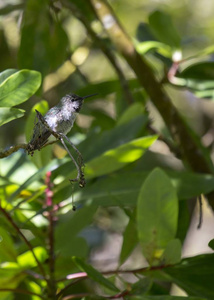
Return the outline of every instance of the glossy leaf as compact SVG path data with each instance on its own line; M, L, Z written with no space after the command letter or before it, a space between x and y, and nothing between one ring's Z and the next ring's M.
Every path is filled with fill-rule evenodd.
M2 126L2 125L7 123L15 119L19 118L23 116L25 111L21 109L6 107L0 107L0 126Z
M7 261L16 261L16 252L13 241L9 233L2 227L0 227L0 263Z
M22 70L20 71L15 73L11 75L5 80L1 83L0 88L0 107L9 107L17 105L24 102L30 98L38 89L41 83L41 75L40 73L36 71L26 70Z
M142 103L135 103L131 105L124 111L124 112L120 117L117 122L117 126L119 126L126 123L130 122L133 118L135 118L139 116L142 116L145 112L144 108ZM145 122L149 120L148 119L145 115Z
M196 296L212 300L214 297L213 281L214 273L214 254L205 254L189 258L183 259L180 264L170 267L166 268L163 272L170 276L171 280L174 282L184 290L191 296Z
M151 136L149 137L145 137L134 140L126 144L124 144L114 149L107 151L102 155L92 160L87 163L85 172L86 176L90 177L101 176L115 171L120 169L129 163L133 162L141 157L144 153L154 142L157 138L157 136Z
M136 227L136 223L133 214L133 218L130 217L129 221L123 234L123 242L120 255L120 264L123 264L128 257L129 257L136 246L138 242L138 235Z
M181 258L181 254L182 246L180 240L176 239L173 239L168 243L164 252L163 255L162 259L165 265L170 265L175 264L180 262Z
M55 247L62 255L67 256L76 255L80 256L86 254L87 246L82 238L77 237L78 233L92 222L94 214L95 214L97 207L93 205L87 205L82 208L78 209L74 212L75 211L70 211L66 214L64 214L64 217L61 223L60 221L56 229L55 238ZM76 246L80 246L81 252L78 253L78 247Z
M74 257L73 260L75 264L79 267L81 271L86 272L89 277L90 278L96 282L109 289L115 292L119 292L118 288L110 281L107 279L99 272L90 265L86 264L84 261L77 257Z
M149 15L149 24L152 31L158 40L170 46L175 49L179 49L180 47L180 37L174 25L170 16L164 12L162 11L158 11L158 10Z
M95 92L101 97L103 97L112 93L117 93L115 92L121 91L121 84L119 80L115 79L114 80L110 80L96 83L95 84L91 83L77 90L76 93L80 95L87 95L92 93ZM128 82L130 89L140 88L138 87L140 86L138 80L134 79L129 79ZM87 102L88 101L93 101L93 98L88 98Z
M189 66L180 73L179 73L175 79L175 83L178 85L185 86L195 91L199 97L203 97L212 98L213 96L214 82L213 84L214 77L214 73L213 69L214 67L214 63L212 62L198 62L200 63L196 63Z
M147 260L152 264L155 258L159 259L161 253L171 239L173 239L176 233L177 228L178 208L178 201L175 188L173 187L169 178L161 169L157 168L152 171L143 184L138 197L137 212L137 223L139 238L142 248L143 253Z
M37 266L37 262L36 262L34 257L31 251L30 250L21 254L17 257L17 261L20 267L21 266L23 268L31 268ZM37 258L39 262L44 263L45 261L48 257L47 251L43 248L41 247L37 247L33 249L34 253Z
M214 239L213 239L209 241L208 245L213 251L214 249Z
M46 173L46 172L56 168L59 164L59 160L55 159L56 160L53 160L47 165L37 171L31 176L23 182L20 186L11 196L9 200L10 201L16 197L21 191L26 189L28 187L33 183L42 178Z
M13 74L19 71L16 69L8 69L0 73L0 84L1 84L9 77Z
M19 52L19 64L21 68L26 68L39 70L42 74L46 74L52 70L58 67L65 61L66 57L68 42L67 36L62 27L60 23L53 19L47 8L49 4L47 0L40 0L36 1L32 0L28 0L26 6L25 13L22 20L21 41Z
M172 49L167 45L166 44L155 41L146 41L144 42L138 43L136 46L137 51L141 54L144 55L148 52L154 50L166 57L171 58L173 53Z
M213 81L214 79L214 62L210 62L201 62L193 64L189 66L185 69L179 74L179 77L189 79L198 79L203 81L207 81L209 80Z
M92 198L94 203L105 206L125 205L134 206L136 205L138 195L142 184L145 180L149 173L144 171L138 172L129 171L131 172L120 172L112 174L105 178L101 178L100 180L95 182L91 185L87 187L87 191L83 190L80 196L80 201L84 201L88 199L88 198ZM188 199L196 197L201 194L206 194L214 190L214 176L211 175L197 174L190 172L184 172L166 171L166 173L169 177L172 184L175 188L179 199ZM108 186L108 190L104 187Z

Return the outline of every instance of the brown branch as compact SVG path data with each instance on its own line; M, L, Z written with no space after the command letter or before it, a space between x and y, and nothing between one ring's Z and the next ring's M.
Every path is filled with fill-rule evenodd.
M78 299L86 297L91 297L89 296L93 297L93 294L85 293L78 293L80 294L76 294L68 295L62 298L62 300L63 300Z
M113 270L101 272L103 276L104 275L108 275L125 274L130 273L134 274L139 273L144 273L150 271L161 270L169 267L172 265L162 265L158 266L144 267L140 268L131 270ZM86 272L80 272L76 273L70 274L65 277L58 280L57 281L59 282L67 280L79 279L80 280L88 278L88 276Z
M49 293L50 300L51 299L55 299L56 295L56 291L55 272L55 263L54 242L54 221L55 215L54 217L53 198L52 200L53 194L51 180L51 173L50 171L46 173L46 178L45 182L47 186L46 191L45 189L46 204L47 208L51 208L47 210L47 215L49 223L48 230L48 240L49 260L49 271L50 277L48 281Z
M22 149L26 150L28 145L29 144L26 144L22 143L24 144L20 144L12 146L8 149L4 151L0 151L0 158L4 158L12 154L12 153L16 152L20 149Z
M40 271L44 278L45 280L46 275L42 265L38 259L37 258L34 252L33 248L31 244L24 235L8 213L1 205L1 202L0 205L0 210L6 218L8 221L16 231L20 237L24 240L25 244L27 245L33 256L35 260Z
M145 89L151 100L158 110L169 129L172 136L177 143L181 151L182 157L187 161L189 165L194 171L202 173L212 173L214 169L211 159L203 156L202 149L203 148L202 143L199 149L190 131L182 118L172 103L171 100L161 85L157 80L151 68L141 55L136 51L131 39L121 25L113 11L107 2L103 0L90 0L91 5L98 18L101 22L111 40L118 50L121 53L135 73L141 84ZM214 210L214 204L213 199L210 199L210 204Z
M132 270L113 270L102 272L100 273L103 275L111 275L126 274L130 273L134 274L141 273L145 273L150 271L161 270L171 266L172 265L160 265L162 266L157 266L145 267ZM80 273L75 273L67 275L66 277L58 280L56 281L59 282L67 280L71 280L75 279L74 281L70 283L61 290L57 295L57 297L62 296L65 291L73 285L82 280L89 278L87 273L85 272L78 272ZM107 297L105 298L112 299L116 299L126 295L131 292L127 290L124 291L111 297ZM64 299L74 299L78 296L76 295L70 295L69 298L61 298Z
M27 150L28 148L28 144L22 143L24 144L19 144L9 147L9 149L2 151L0 151L0 159L3 158L7 157L13 153L19 151L17 150L22 149ZM56 141L52 141L48 142L44 145L42 147L40 150L49 145L56 143L59 140L54 140Z

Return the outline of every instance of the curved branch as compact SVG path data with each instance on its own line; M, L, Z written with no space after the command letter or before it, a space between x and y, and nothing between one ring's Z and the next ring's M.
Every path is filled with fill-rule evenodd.
M33 247L19 228L13 220L8 212L2 207L1 202L0 205L0 210L6 218L8 221L16 231L18 234L23 240L31 252L35 260L40 271L44 278L45 280L46 276L45 271L42 265L38 259L34 251Z

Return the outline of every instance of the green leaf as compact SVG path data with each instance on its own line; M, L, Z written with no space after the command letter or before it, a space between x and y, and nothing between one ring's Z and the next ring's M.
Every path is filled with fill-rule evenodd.
M17 261L20 267L25 268L30 268L35 267L37 266L37 262L36 262L34 257L31 251L30 250L21 254L17 257ZM33 249L33 251L39 262L44 263L45 261L48 257L47 251L43 248L41 247L37 247Z
M74 257L73 260L75 264L79 267L81 271L86 272L89 277L90 278L96 282L109 289L115 292L119 292L119 290L112 282L107 279L99 272L90 265L86 264L84 261L77 257Z
M21 109L12 108L8 107L0 107L0 126L2 126L2 125L7 123L15 119L19 118L23 116L25 111Z
M141 157L145 152L154 142L157 138L157 136L148 136L150 137L145 137L133 140L130 142L122 145L114 149L109 150L100 156L88 162L86 166L85 172L86 176L90 177L90 178L104 175L115 171L125 166L125 165L135 161Z
M15 289L26 276L27 275L23 273L23 271L17 263L13 262L5 262L1 264L0 265L0 287L4 288ZM8 298L4 298L1 296L3 295L0 291L1 299L9 300L8 299ZM12 299L13 298L9 298L10 299Z
M147 41L139 43L136 46L137 51L141 54L143 55L152 50L155 50L162 55L166 57L171 58L173 53L171 48L167 45L166 44L155 41Z
M92 198L94 204L105 206L122 206L126 205L131 206L135 206L137 201L138 195L142 184L145 180L149 173L150 172L136 171L137 172L131 171L124 171L108 175L108 177L101 178L88 187L87 185L87 190L82 190L79 201L84 201L88 199L88 198ZM182 200L188 199L196 197L201 194L206 194L214 190L214 176L211 175L197 174L190 172L165 171L169 177L173 186L175 187L179 199ZM105 187L108 186L108 189Z
M202 81L213 81L214 79L214 62L198 62L200 63L196 63L189 66L185 69L179 74L179 77L189 79L198 79Z
M135 118L139 116L142 116L145 112L144 108L142 103L135 103L131 105L130 105L121 116L118 120L117 122L117 126L119 126L126 123L130 122L133 118ZM146 123L148 121L148 117L147 116L143 116L145 117L144 122Z
M18 54L19 58L19 64L21 68L35 69L39 71L44 75L60 66L61 64L65 62L66 58L68 43L68 39L66 34L61 24L57 20L57 18L53 19L52 15L50 14L48 9L49 1L45 0L28 0L25 9L25 13L22 19L21 34L21 43Z
M161 11L158 11L158 10L149 15L149 24L152 31L159 41L160 41L170 46L175 49L179 49L180 47L180 37L172 21L171 17L167 14Z
M55 234L55 247L61 254L66 256L70 256L74 254L72 247L74 246L74 251L77 251L77 247L74 245L76 241L77 241L79 246L81 245L86 248L86 246L83 241L79 239L78 241L77 236L78 233L92 222L94 215L97 209L97 206L91 205L87 205L82 208L78 209L74 212L75 211L69 211L68 213L63 215L63 217L61 221L59 220L58 226L57 226ZM83 254L84 256L85 250Z
M59 164L59 160L58 159L54 159L47 165L37 171L32 175L22 184L21 185L11 196L9 199L9 202L13 200L16 197L24 190L28 187L33 183L42 178L46 173L46 172L51 170L57 168Z
M4 228L0 227L0 262L9 261L16 261L16 250L15 250L13 241L10 235Z
M141 297L146 293L148 293L151 287L153 282L151 278L147 277L145 277L141 279L132 285L131 292L132 295L141 295Z
M162 259L165 265L175 264L180 262L181 258L181 253L182 247L181 243L179 239L173 239L168 243L164 252L163 255Z
M198 62L200 63L193 64L188 67L185 69L180 73L179 73L175 79L175 83L178 85L185 86L193 90L197 95L201 97L212 98L214 97L213 91L214 87L214 62Z
M189 258L183 259L180 264L171 267L165 268L163 272L168 275L170 275L171 280L187 292L190 296L194 296L203 297L210 300L214 299L213 279L214 277L214 254L205 254Z
M213 239L209 241L208 245L213 251L214 249L214 239Z
M76 93L80 95L87 95L92 93L92 91L94 91L99 94L98 95L103 97L112 93L115 93L121 91L121 85L120 81L115 79L116 80L111 80L105 81L98 83L91 83L77 90ZM128 82L130 89L134 89L133 90L140 87L139 82L137 79L130 79L132 80L128 80ZM88 98L87 102L88 101L93 101L93 98Z
M0 84L1 84L9 77L13 74L19 71L16 69L8 69L0 73Z
M39 87L41 83L41 75L40 73L36 71L26 70L21 70L21 71L14 73L1 83L0 88L0 106L3 107L9 107L17 105L26 101L27 100L36 92Z
M88 136L83 142L78 145L78 149L81 153L83 157L85 162L87 162L101 155L106 151L117 147L123 144L127 143L137 137L142 129L143 120L142 116L138 116L129 122L124 124L120 126L117 126L111 130L99 133L94 132L88 135ZM71 171L76 169L72 163L71 160L67 158L61 160L61 166L53 172L53 176L56 178L58 175L60 178L63 173L64 178L71 178ZM70 185L69 181L64 180L56 186L55 193L55 198L60 200L65 188L69 190L68 193L71 194L71 190L69 189ZM124 132L126 133L124 136Z
M123 264L130 255L136 246L139 240L138 239L138 235L135 222L134 216L133 214L133 219L131 216L125 230L123 234L123 242L120 255L120 264Z
M143 184L138 197L137 212L137 223L140 243L141 243L143 253L147 260L151 263L153 262L155 258L159 259L162 252L170 240L174 238L177 229L178 209L178 201L175 188L173 187L169 178L161 169L157 168L152 171Z

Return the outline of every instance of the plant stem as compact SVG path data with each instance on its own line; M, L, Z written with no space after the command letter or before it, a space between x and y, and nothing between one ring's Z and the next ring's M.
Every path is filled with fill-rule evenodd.
M54 218L53 201L52 196L53 198L53 193L51 189L52 188L51 183L51 173L50 171L46 173L46 178L45 182L47 186L47 187L45 191L46 201L47 210L47 215L49 223L48 230L48 241L49 261L49 275L50 277L48 281L49 292L48 295L50 300L56 299L56 291L55 270L55 263L54 242Z
M8 213L0 204L0 211L1 211L8 221L17 232L19 236L23 239L25 243L28 247L32 254L37 264L40 271L44 278L45 280L46 275L42 265L38 259L37 258L34 252L33 248L31 244L24 235Z

